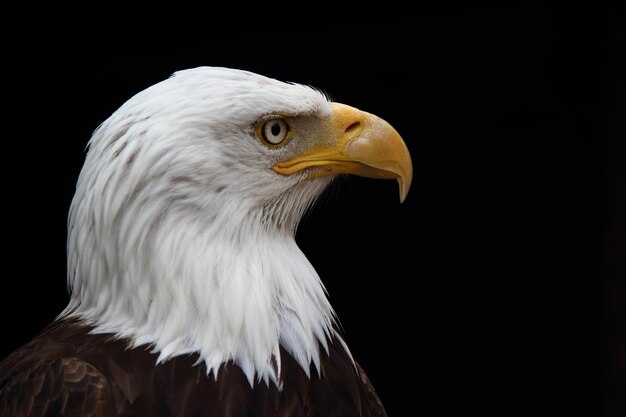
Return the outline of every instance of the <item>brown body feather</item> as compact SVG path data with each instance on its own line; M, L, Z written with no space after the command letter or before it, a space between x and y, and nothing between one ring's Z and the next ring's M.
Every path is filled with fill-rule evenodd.
M283 387L280 391L275 385L257 381L252 388L243 371L234 363L222 364L217 377L207 375L204 363L196 364L198 356L194 354L178 356L160 364L156 364L157 355L150 353L148 346L129 349L125 340L115 339L109 334L89 335L90 327L75 321L62 320L53 323L29 343L16 351L0 363L0 417L81 416L127 416L294 417L385 417L385 412L368 378L359 366L355 366L339 340L331 341L328 354L321 353L321 375L312 367L309 378L295 360L285 351L281 349L282 379Z

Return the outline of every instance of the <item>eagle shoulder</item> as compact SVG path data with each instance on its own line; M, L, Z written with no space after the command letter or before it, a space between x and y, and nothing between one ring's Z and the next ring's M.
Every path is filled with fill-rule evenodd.
M131 347L128 340L119 339L110 334L92 334L90 325L64 320L53 324L40 335L0 363L0 417L87 416L136 416L143 415L232 417L246 415L265 417L387 417L384 409L365 372L353 359L339 338L333 340L321 354L319 372L313 364L307 373L294 358L281 346L282 387L257 381L251 386L243 370L231 361L223 364L217 374L208 373L198 354L180 355L158 364L156 355L150 351L149 346Z
M356 367L358 375L362 385L362 388L366 395L367 401L366 401L369 405L371 412L374 417L388 417L384 407L369 378L363 369L359 364L355 362Z
M128 374L120 369L126 365L110 355L107 349L109 336L89 335L89 328L69 320L60 320L51 324L40 334L0 362L0 417L75 416L106 416L122 414L129 410L138 397L137 383L129 378ZM118 341L115 346L122 344Z
M0 382L0 417L34 417L55 415L62 416L79 416L92 417L110 415L107 405L108 382L103 374L92 365L80 359L73 357L64 357L53 360L40 362L26 369L11 374Z

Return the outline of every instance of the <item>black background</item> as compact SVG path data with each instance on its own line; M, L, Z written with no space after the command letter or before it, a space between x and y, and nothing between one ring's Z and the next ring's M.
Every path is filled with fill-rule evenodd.
M626 333L624 276L626 272L626 20L615 10L508 3L498 8L448 5L391 11L378 4L339 13L334 5L306 4L295 10L274 4L254 10L242 4L231 10L143 7L132 2L114 11L107 5L7 13L3 36L2 93L3 138L2 279L0 286L1 358L33 336L60 312L68 300L65 281L66 215L91 132L129 97L181 68L209 65L243 68L279 79L315 85L335 99L383 117L403 135L415 164L413 186L404 204L399 204L396 182L342 177L325 195L301 225L296 238L326 284L354 355L368 372L391 416L485 416L626 415ZM303 21L311 12L315 24Z

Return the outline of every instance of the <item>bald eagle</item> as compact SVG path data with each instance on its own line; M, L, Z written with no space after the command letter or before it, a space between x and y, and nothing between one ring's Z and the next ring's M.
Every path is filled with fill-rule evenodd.
M385 416L384 408L364 371L353 358L339 330L320 277L295 242L296 227L307 209L337 175L348 174L398 180L401 201L406 197L413 174L408 148L394 128L374 115L331 101L315 88L277 80L246 71L213 67L201 67L181 71L133 96L96 129L91 138L68 216L67 266L70 300L66 309L35 338L0 362L0 416L292 416Z

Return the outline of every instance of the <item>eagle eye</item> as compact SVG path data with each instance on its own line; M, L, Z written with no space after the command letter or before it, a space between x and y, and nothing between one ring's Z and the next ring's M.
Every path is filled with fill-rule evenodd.
M279 145L287 141L287 140L291 135L291 129L288 123L282 118L272 118L265 121L257 127L257 136L265 143L271 146Z

